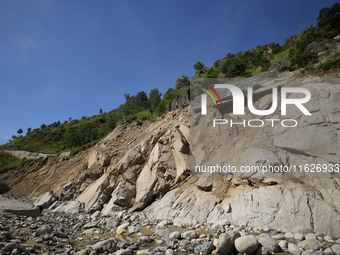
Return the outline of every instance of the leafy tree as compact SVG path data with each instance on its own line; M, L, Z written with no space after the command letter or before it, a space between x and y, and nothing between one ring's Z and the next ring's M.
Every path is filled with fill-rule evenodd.
M26 136L30 134L32 130L32 128L30 127L27 129Z
M139 92L136 96L131 96L128 94L124 94L126 101L125 103L119 106L118 111L120 115L121 118L125 118L127 116L135 114L145 110L148 110L149 106L148 98L146 93L143 91Z
M309 44L315 41L318 41L323 39L325 35L325 31L321 29L321 28L317 26L313 26L313 24L312 24L308 27L305 28L297 38L294 43L294 47L290 49L288 57L293 66L296 65L299 67L303 67L307 65L307 64L315 59L315 53L308 48Z
M240 76L245 74L246 66L246 64L242 61L237 58L230 58L232 59L227 59L221 66L221 70L226 76L227 77L233 77Z
M268 45L271 47L273 54L277 54L278 53L282 50L280 45L277 43L273 42Z
M146 92L142 91L135 96L132 96L130 99L131 103L130 105L132 113L133 114L135 114L139 112L147 109L148 107L148 103L147 105L148 98Z
M22 132L24 131L20 128L21 129L18 129L17 133L20 134L24 133Z
M40 127L40 129L45 129L47 126L44 124L43 123Z
M52 127L50 128L54 128L57 127L61 125L61 123L62 122L59 121L55 122L50 125Z
M110 119L108 120L104 123L105 124L101 126L100 131L100 135L101 137L105 137L111 132L115 129L116 125L116 121L114 119Z
M175 86L177 89L191 85L190 84L190 78L186 76L182 76L182 78L178 78L176 81L176 85Z
M262 52L258 52L251 58L250 62L256 67L260 65L261 65L263 54L262 56Z
M334 5L329 8L329 7L322 8L319 12L319 15L317 19L318 23L316 24L320 27L326 28L328 30L333 30L340 31L340 3L335 3Z
M13 140L17 139L17 136L13 135L12 134L12 138Z
M215 66L213 67L219 67L221 63L221 59L220 59L216 61L215 61L213 65Z
M265 56L263 56L261 62L262 71L267 71L270 67L270 60Z
M215 69L212 67L207 69L205 75L206 73L206 78L217 78L220 71L218 67L218 69Z
M73 132L70 132L66 133L63 140L66 145L70 147L77 147L91 142L97 139L97 132L96 128L94 128L92 124L88 123L84 124L82 124L78 129Z
M161 100L162 93L159 92L157 88L156 89L152 89L150 93L149 94L149 98L150 108L151 112L156 112L158 109L159 104Z
M100 108L99 113L102 114L103 112L102 108L101 110Z
M196 71L201 70L205 68L205 66L202 62L198 61L195 65L194 63L194 66L193 66Z
M163 98L164 99L170 99L171 95L174 90L173 88L169 88L165 94Z
M70 123L72 121L72 117L69 117L68 120Z

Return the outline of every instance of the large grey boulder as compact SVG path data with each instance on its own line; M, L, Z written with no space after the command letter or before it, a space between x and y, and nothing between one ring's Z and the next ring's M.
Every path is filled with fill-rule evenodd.
M301 255L302 253L302 251L296 244L290 243L288 245L288 252L294 255Z
M240 233L236 231L229 231L229 232L221 234L217 242L216 249L216 253L219 255L225 255L229 254L235 250L235 244L234 246L235 239L241 237Z
M256 250L258 247L258 241L256 237L252 235L250 235L246 236L240 237L235 240L235 246L236 250L240 253L244 253L251 254L256 251Z
M270 253L277 252L278 250L278 246L277 242L274 238L267 236L265 237L263 237L258 240L258 242L261 246L266 248Z
M340 245L339 244L335 244L331 246L331 248L335 255L340 255Z
M118 250L116 241L114 240L116 239L109 239L107 240L106 240L98 242L92 246L92 249L97 252L100 253L105 253L103 252L111 253L116 252Z
M43 193L34 203L35 206L39 206L43 208L47 208L51 205L56 201L56 197L50 192L45 192L47 193Z
M319 241L315 239L308 239L303 241L299 243L298 242L298 247L299 247L305 250L307 249L311 249L315 251L316 251L323 247L322 243Z

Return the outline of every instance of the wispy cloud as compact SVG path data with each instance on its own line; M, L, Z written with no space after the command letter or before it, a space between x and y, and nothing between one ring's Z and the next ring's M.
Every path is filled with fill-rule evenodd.
M23 50L29 50L37 48L38 44L37 43L32 37L28 36L23 36L25 37L15 39L14 41L16 46L20 49Z

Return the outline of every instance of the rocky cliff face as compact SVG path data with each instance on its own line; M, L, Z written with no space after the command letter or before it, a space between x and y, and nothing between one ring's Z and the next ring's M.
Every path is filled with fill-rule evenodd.
M274 229L288 230L298 226L317 233L340 237L340 181L335 173L311 178L306 175L284 176L272 175L263 177L255 174L229 175L222 178L198 178L190 176L190 144L199 139L210 139L208 145L204 149L191 151L198 165L203 158L212 162L229 163L239 166L246 164L288 165L293 164L299 165L315 163L332 164L340 163L340 105L340 85L337 80L311 79L296 80L293 85L282 80L278 81L281 87L294 86L309 88L314 99L305 106L312 112L313 118L306 118L295 109L291 109L289 118L297 119L300 125L293 130L279 126L272 128L268 126L261 130L249 128L225 130L223 138L229 141L227 146L217 154L212 155L207 152L220 144L221 137L213 135L206 130L195 134L195 125L190 126L190 115L187 109L171 112L151 122L136 122L126 123L118 127L94 147L68 158L59 158L49 157L44 162L36 163L18 170L14 173L6 173L0 177L13 187L11 192L23 197L36 198L41 195L46 197L38 202L47 204L59 200L53 207L55 211L99 213L103 215L110 215L123 210L142 211L150 218L169 219L183 223L209 222L226 221L236 225L268 227ZM271 101L271 94L265 92L278 84L265 84L258 91L256 102L257 109L269 109ZM217 118L236 118L226 109L211 108ZM269 118L280 118L278 112L274 112ZM26 190L21 189L29 180L31 184L25 186ZM207 124L211 123L211 119L205 119ZM248 111L246 117L252 116Z

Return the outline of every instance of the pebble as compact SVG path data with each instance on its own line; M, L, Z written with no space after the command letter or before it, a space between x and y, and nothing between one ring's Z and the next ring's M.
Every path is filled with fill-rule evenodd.
M23 216L17 216L5 213L0 213L0 254L8 255L13 254L41 254L94 255L98 254L109 255L130 255L134 254L141 255L174 255L182 252L186 254L223 254L227 251L231 252L237 247L240 252L255 253L259 255L265 255L278 252L289 252L296 255L307 255L311 254L328 255L340 255L340 244L333 244L340 241L328 236L323 237L317 236L313 233L303 234L302 231L288 232L282 235L280 230L271 229L267 226L252 228L248 226L232 226L228 223L220 222L213 224L203 224L195 221L187 225L166 220L161 221L148 219L143 213L132 213L126 211L108 216L102 216L98 213L90 215L84 214L74 214L51 212L44 212L40 217L34 218ZM120 233L124 235L113 238L114 233ZM154 247L149 250L145 247Z

